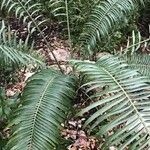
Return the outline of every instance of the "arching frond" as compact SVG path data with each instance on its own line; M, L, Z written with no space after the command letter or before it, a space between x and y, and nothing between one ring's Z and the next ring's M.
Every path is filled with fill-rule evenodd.
M22 65L26 65L30 63L37 63L42 64L42 62L31 55L29 54L28 53L31 48L32 50L32 46L29 47L28 44L28 36L25 41L19 40L17 38L15 34L16 33L12 33L8 25L8 29L5 25L4 21L1 22L0 37L0 63L1 69L6 67L9 66L17 66L21 64Z
M146 148L150 142L150 123L149 125L150 117L150 102L149 98L150 94L149 90L150 86L146 82L147 80L143 77L139 75L139 73L134 70L129 69L125 62L121 61L116 57L110 56L102 56L96 63L80 61L72 61L77 70L83 74L84 78L85 86L88 87L86 91L94 90L95 94L90 97L98 101L94 102L80 112L79 115L83 115L85 113L90 111L94 112L86 121L84 126L89 126L91 130L97 128L98 134L96 135L105 136L106 141L102 148L107 149L111 146L117 147L120 150L122 150L128 147L128 149L137 150ZM111 135L108 133L111 132Z
M127 16L137 5L137 4L142 3L143 5L144 1L142 0L123 0L125 1L119 0L102 0L104 1L100 1L98 5L96 5L92 12L87 23L84 28L83 32L81 36L81 41L83 41L83 46L84 46L89 49L87 50L90 52L94 49L98 41L101 41L101 39L106 37L111 30L119 25L124 22L124 21Z
M20 11L19 16L22 17L22 15L26 17L23 18L23 20L25 23L28 18L31 21L28 24L28 29L30 29L32 23L33 24L33 28L31 28L32 30L29 32L31 33L35 31L36 30L38 31L40 35L43 39L46 44L46 45L48 49L51 53L54 58L54 59L58 66L62 73L63 71L56 57L51 48L51 46L43 32L39 27L40 24L44 21L46 21L42 19L42 22L38 23L37 22L41 16L41 15L37 15L38 13L40 10L35 8L35 12L33 7L38 6L38 3L33 3L33 5L32 5L32 1L30 0L27 1L23 0L17 0L14 2L13 0L9 0L9 1L4 0L3 2L2 9L5 5L6 8L12 9L13 6L14 8L14 10L17 11L19 10ZM33 16L36 15L38 16L36 17ZM31 4L28 3L30 3L31 1ZM19 9L16 9L17 8Z
M71 107L71 101L75 95L75 81L74 77L64 75L52 70L48 69L40 72L35 75L31 78L24 91L21 100L21 105L19 109L16 113L17 117L16 119L19 120L19 124L17 125L16 129L11 138L7 146L8 150L46 150L51 150L55 148L59 141L60 135L59 131L61 127L61 123L63 122L66 117L67 113Z
M27 24L28 30L29 33L33 33L36 29L34 25L33 25L35 21L37 25L40 26L46 21L41 13L42 11L40 5L41 4L36 2L36 3L31 0L2 0L2 2L0 4L0 8L3 12L3 9L7 10L9 14L10 13L14 13L16 17L20 19L26 24ZM33 20L30 18L34 18L34 20ZM23 5L24 7L24 8L22 7Z

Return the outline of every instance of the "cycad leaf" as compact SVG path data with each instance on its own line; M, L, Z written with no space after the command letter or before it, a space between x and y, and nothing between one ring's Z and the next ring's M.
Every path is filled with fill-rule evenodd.
M3 12L3 8L5 11L6 9L8 13L14 13L16 17L20 19L21 21L22 19L24 23L27 23L27 25L29 33L33 33L35 30L34 24L36 23L37 25L41 26L46 20L43 15L41 15L42 10L41 7L40 3L32 1L32 0L2 0L1 4L0 2L0 7L2 8L0 8Z
M139 75L139 73L133 70L129 69L127 65L122 61L120 61L117 57L109 56L103 56L95 63L91 62L77 61L71 61L75 66L84 76L85 87L89 87L91 90L95 89L96 94L92 95L91 98L99 99L82 110L78 115L82 115L87 112L93 109L94 113L85 121L85 126L89 125L91 130L99 127L97 135L104 135L107 140L105 141L104 148L108 149L109 146L114 146L114 145L120 149L123 149L133 147L135 150L146 147L150 142L150 108L150 102L149 98L150 94L149 89L150 87L147 83L146 85L147 79ZM112 131L115 133L108 137L108 132ZM106 87L104 91L100 90ZM143 146L144 143L146 143L144 147Z
M68 111L71 107L71 99L73 99L75 95L75 80L73 77L60 74L58 72L48 69L40 72L35 75L31 78L24 91L21 99L22 105L17 112L17 119L20 119L20 121L16 128L17 128L13 134L7 146L7 150L43 150L54 149L57 144L58 144L60 136L59 129L61 128L61 124L66 117Z
M33 52L34 54L38 55L32 51L32 53L31 52L32 46L28 46L28 36L25 41L19 40L17 38L16 34L11 32L9 26L6 28L4 21L1 22L0 37L0 65L1 69L4 68L6 68L8 66L15 67L21 65L26 65L30 63L35 63L42 64L42 62L34 57L32 55Z
M100 41L106 37L112 30L113 29L117 29L115 28L123 22L126 22L127 18L126 20L127 15L131 13L131 11L135 9L135 8L138 4L142 4L145 2L142 0L104 0L100 1L98 5L96 5L92 12L84 28L83 32L81 36L81 40L88 50L90 52L94 49L95 49L97 42Z

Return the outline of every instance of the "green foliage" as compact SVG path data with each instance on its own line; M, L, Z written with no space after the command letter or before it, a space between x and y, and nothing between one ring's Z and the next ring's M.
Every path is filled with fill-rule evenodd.
M47 149L52 149L58 144L60 135L59 132L61 125L66 117L67 113L71 107L71 101L75 95L75 79L70 76L63 75L53 70L48 69L40 72L35 75L31 78L24 91L22 96L21 101L22 106L18 110L16 113L17 117L17 120L19 120L19 124L18 124L15 132L14 133L7 146L7 150L13 149L17 150L38 149L42 150Z
M18 101L16 96L12 98L6 98L5 92L4 88L1 88L0 86L0 118L3 119L9 119L10 116L13 110L17 108L19 103L19 99ZM0 126L0 130L2 127L3 126Z
M144 39L142 37L139 31L137 32L136 33L133 29L132 33L132 37L131 35L130 39L128 39L126 48L122 50L120 50L122 51L118 53L133 55L132 54L139 52L140 52L141 47L142 49L146 49L146 47L148 47L150 39L150 38Z
M150 107L149 98L150 95L149 90L150 86L145 83L146 79L142 77L135 71L127 68L127 65L123 61L119 61L119 59L115 57L109 56L102 56L96 63L80 61L74 61L72 62L77 69L77 70L81 72L84 77L85 85L82 86L88 86L87 91L95 90L97 92L91 96L91 99L97 99L97 101L82 110L78 115L82 115L87 112L91 110L95 109L95 111L86 121L84 125L85 126L89 125L90 129L91 130L98 127L98 131L97 135L104 135L107 140L103 146L104 150L114 145L120 149L124 149L128 146L131 150L144 149L149 144L150 140L149 107ZM108 136L108 132L114 130L115 132L110 136ZM101 123L106 120L105 124ZM105 87L105 90L101 90Z
M92 1L94 0L86 0L82 1L78 0L56 0L58 1L54 0L34 0L39 3L40 3L44 14L46 13L46 15L55 21L58 20L58 22L64 26L63 30L67 31L67 26L66 26L68 21L69 21L70 27L71 37L72 35L72 40L73 44L77 43L78 41L79 36L82 31L83 27L83 24L85 24L88 18L88 16L91 12L91 11L96 4L98 4L100 0ZM67 6L68 8L66 12L66 3L64 2L67 2ZM69 14L68 19L69 19L67 22L67 14Z
M135 69L136 70L143 75L149 78L150 76L149 71L150 73L150 56L147 54L143 54L139 51L142 49L146 49L149 45L150 38L144 39L144 41L140 33L140 32L135 33L137 32L132 31L132 36L130 41L130 39L128 40L126 48L124 49L120 52L118 53L121 53L121 58L125 60L128 64L131 69Z
M89 112L89 117L83 126L89 129L89 134L94 131L97 131L97 137L104 137L106 140L101 149L109 149L110 146L114 146L120 149L126 149L126 147L137 150L146 148L150 142L149 105L150 105L149 98L149 80L145 76L149 76L149 56L133 55L122 55L123 59L109 55L101 57L97 62L76 60L71 61L75 68L73 73L82 78L84 83L80 88L84 88L91 104L80 111L79 116ZM136 8L145 2L142 0L97 0L96 1L88 0L83 1L77 0L26 0L1 0L1 11L6 12L9 16L14 15L26 24L28 29L28 35L25 41L18 39L16 33L12 33L10 27L5 25L2 20L0 35L0 65L2 69L10 68L13 69L21 65L22 66L29 64L42 63L26 52L32 48L28 37L34 32L36 37L37 31L43 39L48 49L52 54L60 70L63 72L59 63L56 59L50 44L40 27L45 22L45 18L52 19L57 19L59 23L64 22L68 30L68 37L70 44L70 48L72 48L72 42L71 37L74 36L80 48L79 51L82 51L83 47L89 56L97 51L95 49L100 47L104 51L109 48L111 52L114 47L118 45L121 40L123 35L120 30L123 23L128 24L128 18ZM75 99L78 80L74 76L62 74L51 69L43 69L29 79L21 97L21 102L14 100L8 102L4 92L0 92L0 110L1 116L8 117L12 110L17 110L13 113L11 122L9 125L13 132L5 149L12 150L29 150L62 149L61 143L64 143L66 149L66 143L60 140L60 135L61 123L63 123L72 107L72 100ZM140 49L141 45L147 43L148 39L142 41L141 34L137 34L133 31L131 40L129 39L126 49L123 50L123 54L132 54ZM109 45L108 37L111 33L113 35ZM80 40L79 33L82 33ZM119 32L115 31L119 28ZM101 41L101 45L97 44ZM104 43L105 47L101 47ZM111 132L111 135L107 135Z
M19 40L17 38L15 34L16 33L12 33L9 27L7 28L4 22L4 21L1 22L0 39L0 64L1 68L0 70L4 69L9 66L13 68L19 66L20 64L22 65L26 65L30 63L36 63L41 64L43 63L29 54L27 54L31 51L32 47L29 47L28 44L28 36L25 41Z
M0 4L0 7L1 11L6 10L7 10L7 13L13 15L11 14L15 14L15 16L26 24L27 24L28 31L31 35L35 30L36 32L36 28L33 24L36 22L39 28L46 20L42 17L44 16L40 13L42 11L40 7L40 4L39 3L35 3L31 0L25 1L27 0L2 0ZM34 18L34 20L32 19L30 18Z
M107 1L102 1L97 5L94 7L92 12L91 13L87 23L86 24L84 28L84 30L81 36L81 40L83 41L83 46L87 47L85 49L87 50L88 48L88 53L91 54L93 49L94 49L98 41L100 41L108 35L112 29L116 29L121 23L127 23L127 18L126 18L135 8L137 4L142 3L143 5L143 0L140 1L136 0L137 1L129 0L124 1L116 0L105 0Z
M16 108L18 107L19 101L17 96L16 96L12 98L8 98L6 97L4 88L0 87L0 150L3 150L4 146L7 144L8 140L8 136L6 131L5 128L7 125L11 117L11 115Z
M141 73L143 75L148 77L149 79L150 77L150 56L145 54L135 54L131 55L125 55L123 56L126 61L127 59L127 62L131 68L132 69L134 69Z
M53 19L55 17L60 16L62 17L66 15L65 12L65 1L63 0L56 0L58 1L54 0L35 0L35 3L40 3L40 5L44 14L45 14L49 17Z

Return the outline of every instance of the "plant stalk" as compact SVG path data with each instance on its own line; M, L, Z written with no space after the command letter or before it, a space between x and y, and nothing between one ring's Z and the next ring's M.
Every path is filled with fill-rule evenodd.
M20 0L17 0L21 6L26 12L29 17L32 21L39 32L47 46L47 47L50 51L57 65L62 73L63 73L63 70L60 65L54 53L53 54L53 49L52 51L51 46L45 37L43 33L39 27L38 26L34 19L33 17L32 19L32 17L28 11L24 6Z
M72 52L72 43L71 39L70 26L69 18L68 7L68 0L65 0L66 13L67 25L68 35L69 45Z

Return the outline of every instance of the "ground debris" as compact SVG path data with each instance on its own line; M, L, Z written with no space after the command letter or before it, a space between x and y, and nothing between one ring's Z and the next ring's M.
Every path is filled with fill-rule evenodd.
M63 126L64 128L61 133L63 138L67 140L67 139L71 139L72 140L72 144L68 146L68 150L98 150L98 148L97 144L98 140L94 137L90 136L84 131L82 129L83 123L85 120L85 118L82 118L78 119L74 118L70 120L64 125Z

